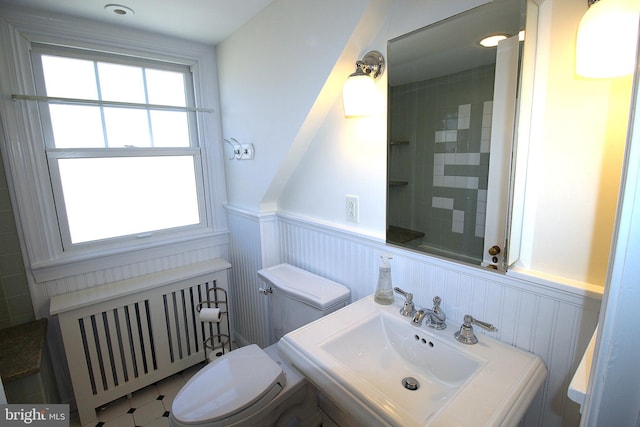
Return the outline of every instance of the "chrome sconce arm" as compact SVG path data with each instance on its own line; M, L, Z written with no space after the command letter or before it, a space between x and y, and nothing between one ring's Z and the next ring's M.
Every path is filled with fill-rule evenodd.
M385 65L385 60L383 55L378 51L370 51L360 60L356 61L356 71L349 76L350 77L365 75L371 77L375 80L384 73Z

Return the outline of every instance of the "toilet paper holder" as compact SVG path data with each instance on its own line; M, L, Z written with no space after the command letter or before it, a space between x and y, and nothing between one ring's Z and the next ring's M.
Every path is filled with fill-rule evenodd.
M204 328L208 327L209 337L203 341L205 357L205 362L210 361L217 357L224 355L227 351L231 351L230 329L228 295L227 291L223 288L215 286L207 290L207 300L197 303L196 310L200 316L202 310L211 310L206 316L202 316L205 320L200 319ZM218 314L217 318L211 318L210 315ZM218 310L217 314L213 310Z

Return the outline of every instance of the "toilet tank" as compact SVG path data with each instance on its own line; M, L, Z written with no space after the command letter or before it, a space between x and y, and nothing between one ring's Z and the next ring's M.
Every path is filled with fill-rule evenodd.
M351 290L340 284L286 263L259 270L258 275L272 291L268 293L269 299L269 313L273 339L277 341L287 333L337 310L348 304Z

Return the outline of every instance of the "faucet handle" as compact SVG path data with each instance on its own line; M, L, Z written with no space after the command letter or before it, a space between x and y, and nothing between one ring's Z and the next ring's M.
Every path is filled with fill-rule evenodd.
M485 329L492 331L497 331L497 328L491 324L476 319L468 314L464 316L464 322L461 326L459 331L454 334L455 338L460 342L466 344L476 344L478 340L475 334L474 335L472 324L475 324Z
M485 329L493 332L497 331L497 329L494 325L478 320L467 314L467 315L464 316L464 320L465 324L468 323L472 323L477 325L480 326Z
M433 312L437 314L439 319L443 321L447 318L445 314L440 307L441 299L439 296L435 296L432 301L433 301Z
M401 314L406 317L411 317L415 313L415 309L413 301L413 294L405 291L398 287L394 287L394 291L404 296L405 297L405 301L402 308L400 310Z
M403 296L404 296L407 301L412 302L413 296L413 294L406 291L398 287L395 287L393 288L395 292Z

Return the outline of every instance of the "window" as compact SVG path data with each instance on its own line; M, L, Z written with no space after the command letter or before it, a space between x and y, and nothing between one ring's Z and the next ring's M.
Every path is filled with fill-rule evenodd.
M179 232L206 226L205 195L202 167L202 155L198 137L197 114L194 105L193 81L189 66L35 44L32 49L32 61L48 167L63 250L76 247Z
M219 105L215 49L210 46L108 24L65 17L49 19L17 10L4 10L0 22L0 30L7 41L0 44L3 59L0 64L0 144L25 257L35 284L114 269L124 276L196 262L226 253L229 240L225 207L225 178L220 115L214 110Z

